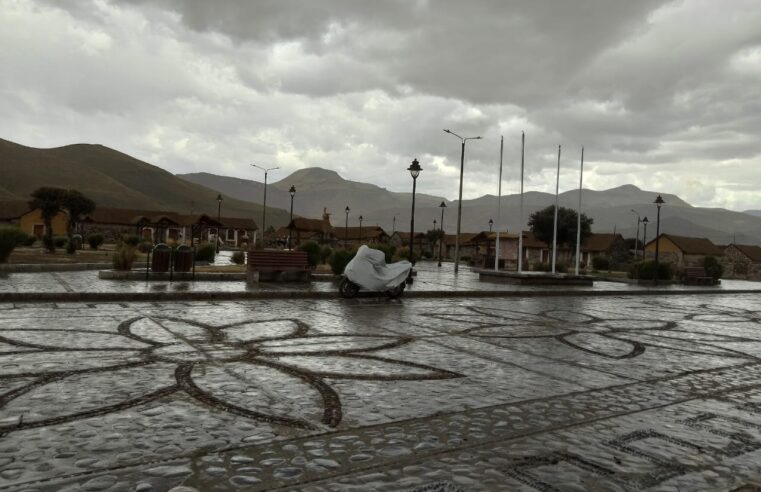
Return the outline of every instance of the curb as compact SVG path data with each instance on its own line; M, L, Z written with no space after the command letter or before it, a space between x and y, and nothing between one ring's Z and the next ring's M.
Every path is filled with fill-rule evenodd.
M111 262L107 263L82 263L60 264L53 263L47 264L6 264L0 265L0 273L30 273L53 272L81 271L94 270L99 270L112 267Z
M342 300L337 291L308 292L298 291L234 292L178 292L151 292L129 293L104 292L8 293L0 293L0 302L130 302L153 301L176 301L195 300L199 301L220 300L268 300L281 299ZM689 290L629 290L607 291L582 290L576 291L559 290L553 291L406 291L402 298L419 299L450 298L512 298L563 297L607 297L640 296L714 295L761 294L759 290L744 289L726 290L707 290L691 289ZM385 294L368 293L357 297L362 298L385 297Z

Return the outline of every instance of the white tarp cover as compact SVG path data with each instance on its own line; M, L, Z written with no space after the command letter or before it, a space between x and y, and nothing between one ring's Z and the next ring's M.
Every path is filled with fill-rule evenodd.
M371 291L382 291L394 288L405 281L412 266L409 261L405 260L386 265L385 254L381 251L362 245L358 250L355 256L346 266L344 272L348 279L357 284L363 289Z

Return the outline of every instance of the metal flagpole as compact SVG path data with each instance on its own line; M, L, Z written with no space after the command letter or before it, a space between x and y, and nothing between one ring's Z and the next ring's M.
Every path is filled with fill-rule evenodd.
M500 154L499 177L498 191L497 214L497 224L496 231L497 233L495 251L495 257L494 270L498 272L498 263L500 247L500 231L501 199L502 170L503 156L503 146L504 138L502 135L500 146Z
M554 217L553 242L552 259L552 274L556 273L557 232L558 215L559 185L559 175L560 163L561 147L559 144L558 149L558 161L557 166L556 189Z
M579 195L579 199L577 213L577 236L576 253L575 274L579 276L580 252L581 224L581 213L582 195L583 175L584 153L584 148L582 145L581 154L580 179Z
M525 144L525 132L522 132L521 166L520 189L520 209L519 228L518 251L518 272L522 273L523 244L522 237L523 239L524 216L523 204L524 184L524 166Z

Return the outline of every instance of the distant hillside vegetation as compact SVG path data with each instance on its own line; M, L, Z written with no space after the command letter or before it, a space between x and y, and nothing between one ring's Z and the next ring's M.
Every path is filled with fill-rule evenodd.
M189 214L192 208L195 213L206 213L212 216L217 216L217 191L179 178L163 169L101 145L78 144L49 149L30 148L0 138L0 200L27 200L32 191L42 186L51 186L76 189L93 199L99 205L114 207L174 211ZM223 192L222 215L230 217L241 217L252 218L261 226L262 205L226 196ZM288 220L288 211L268 207L267 225L284 226Z

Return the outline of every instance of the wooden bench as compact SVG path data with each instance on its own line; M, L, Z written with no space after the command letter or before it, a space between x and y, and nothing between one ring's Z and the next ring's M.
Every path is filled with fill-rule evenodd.
M291 280L300 281L310 281L311 269L309 265L307 252L301 251L263 250L250 250L247 256L247 278L248 282L271 281L276 281L280 280L287 281Z
M707 285L711 285L715 283L715 279L707 274L704 268L700 267L686 267L684 270L683 280L685 284Z

